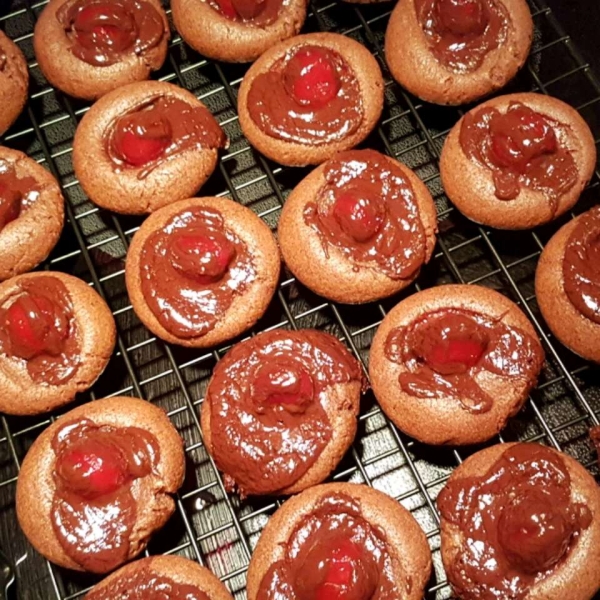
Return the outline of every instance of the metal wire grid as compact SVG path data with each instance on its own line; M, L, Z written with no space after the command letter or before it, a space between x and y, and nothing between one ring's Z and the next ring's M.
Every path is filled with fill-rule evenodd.
M28 59L32 81L30 101L26 113L4 138L3 144L23 150L47 167L60 181L66 197L68 222L59 245L43 268L70 272L89 282L110 304L117 323L120 339L106 374L78 402L113 395L139 395L164 408L186 442L188 476L177 498L177 511L168 525L152 539L147 553L177 553L207 565L226 583L236 598L244 598L245 575L250 555L265 524L280 502L273 499L240 500L225 493L223 482L204 448L197 414L211 370L227 348L204 352L172 347L153 337L134 316L124 286L123 267L128 243L142 220L110 214L89 203L72 173L71 146L75 126L88 107L51 89L38 70L31 44L34 21L46 3L20 4L0 20L1 26L20 46ZM483 229L469 222L448 204L439 181L438 158L445 135L463 112L422 104L392 81L383 61L382 42L390 10L389 5L355 6L316 0L304 31L326 30L344 33L367 45L381 62L386 80L386 104L381 124L365 145L399 158L419 174L435 197L440 221L438 250L416 285L404 293L453 281L494 287L519 303L534 323L544 343L548 357L539 384L524 410L510 424L499 439L540 441L570 453L598 475L598 470L587 434L589 426L600 422L600 382L589 364L564 349L552 338L537 310L533 288L534 268L543 245L566 219L532 232L508 233ZM410 510L426 532L433 553L435 570L426 597L438 600L452 597L443 572L439 552L439 518L433 502L455 466L476 449L459 450L426 447L397 432L369 393L362 404L358 439L334 475L335 480L361 482L387 492ZM232 145L202 193L228 196L250 207L274 229L286 195L308 170L280 168L251 150L239 130L235 96L246 67L213 63L189 50L174 31L167 64L157 76L192 90L209 107L229 135ZM16 565L19 599L79 599L97 579L56 568L33 551L17 528L14 510L14 490L20 463L32 441L54 419L55 415L35 418L1 417L0 452L0 540ZM600 85L543 0L532 0L537 39L529 63L511 87L511 91L535 90L560 97L578 108L593 129L597 142L600 135ZM285 272L270 310L251 334L268 329L317 327L339 336L366 366L370 341L381 319L398 298L364 307L337 306L313 295ZM598 172L576 208L578 213L594 205L600 181Z

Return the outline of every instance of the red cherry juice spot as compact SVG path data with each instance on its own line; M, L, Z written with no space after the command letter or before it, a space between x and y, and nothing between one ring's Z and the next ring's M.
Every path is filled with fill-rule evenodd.
M12 189L4 183L0 182L0 229L2 229L5 225L14 220L20 215L22 198L20 193Z
M176 235L171 246L171 260L174 267L185 275L204 285L214 283L222 279L236 255L236 248L223 232L205 230L205 232L183 233Z
M481 34L486 28L488 19L483 4L481 0L438 0L437 7L437 22L442 30L446 30L456 35Z
M55 469L57 474L65 488L78 496L91 500L115 492L129 479L126 462L118 449L112 445L93 438L87 438L78 443L58 457Z
M567 550L571 539L571 530L568 524L568 518L547 493L530 489L525 494L516 497L504 509L498 521L498 531L500 543L511 563L527 572L536 573L544 571L556 564Z
M313 381L311 375L300 365L293 362L281 362L274 358L274 362L266 362L258 371L252 386L254 402L259 406L270 405L281 405L290 412L302 412L308 403L312 401L314 393Z
M89 5L80 10L74 20L73 27L76 32L79 43L86 47L107 47L119 51L123 51L130 47L135 41L135 24L131 15L121 7L116 6L108 2L101 2Z
M426 363L434 370L443 374L449 374L465 372L476 365L486 350L486 346L479 341L468 339L447 339L434 346L425 358Z
M285 79L287 89L294 99L301 104L317 107L324 106L336 97L340 88L340 83L334 66L325 53L316 48L306 48L298 51L289 62L286 68Z
M358 196L351 193L341 193L336 199L333 208L333 214L336 220L344 232L358 242L366 242L376 235L382 225L384 217L384 208L382 202L378 199L374 199Z
M236 20L238 16L232 0L215 0L220 12L227 18L231 20Z

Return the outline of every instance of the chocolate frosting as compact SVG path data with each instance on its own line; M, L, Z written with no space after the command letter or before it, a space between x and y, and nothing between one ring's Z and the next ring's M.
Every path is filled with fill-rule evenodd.
M319 235L324 251L328 257L330 245L337 248L352 262L356 271L364 264L394 279L411 279L426 259L426 239L413 188L400 167L373 150L354 150L341 153L328 162L324 173L325 183L317 193L315 201L307 203L304 212L304 219Z
M0 351L8 357L22 361L26 366L29 375L34 382L55 385L65 384L74 376L78 369L81 361L78 328L74 313L71 296L62 281L52 276L42 276L32 279L21 279L17 285L18 289L13 292L0 305Z
M591 525L592 515L587 505L574 502L571 497L571 477L562 456L544 446L520 443L508 448L484 475L451 479L438 498L438 507L443 518L455 527L462 538L459 553L447 570L449 578L458 597L464 600L521 600L526 596L532 586L546 578L562 563L576 543L581 532Z
M246 25L258 27L266 27L274 22L278 19L281 8L284 4L284 0L206 0L210 7L217 12L228 19Z
M211 331L227 311L236 297L242 294L257 277L256 269L247 245L228 227L222 214L213 208L203 207L192 207L172 217L164 227L148 237L143 246L140 258L141 288L147 305L163 327L172 334L180 338L193 338L202 336Z
M385 354L387 359L408 369L399 375L399 383L404 393L419 398L452 398L458 400L464 409L473 413L485 413L493 407L494 399L479 386L479 374L485 371L505 378L532 382L536 379L544 359L543 351L538 340L521 329L508 326L499 319L495 319L476 312L457 308L444 308L423 314L408 325L393 329L388 335L385 345Z
M137 502L132 492L135 481L151 474L160 461L159 445L153 434L136 427L115 427L107 425L98 425L88 419L66 423L57 432L52 441L52 448L56 456L54 471L55 490L51 515L54 532L67 556L87 571L101 573L114 569L129 558L130 539L137 517Z
M33 204L39 198L40 190L38 183L33 177L28 176L18 177L15 170L14 165L6 161L0 160L0 231L10 222L18 218L23 211Z
M390 554L385 534L382 529L368 522L363 515L358 501L344 494L332 494L320 500L312 512L302 518L283 547L284 557L273 563L261 581L256 600L312 600L320 598L343 598L347 600L397 600L410 591L410 580L400 581Z
M508 109L504 114L495 108L488 107L469 112L464 116L460 132L460 144L467 157L475 160L492 171L496 197L501 200L514 200L523 187L545 194L555 212L560 197L573 187L578 178L578 171L572 154L565 144L565 139L568 134L568 127L518 102L511 102Z
M596 323L600 324L600 207L595 207L580 217L567 242L562 267L564 286L565 292L573 305L582 315Z
M227 474L230 488L236 484L242 493L267 494L287 488L300 479L315 463L332 437L332 426L324 407L326 396L333 393L332 386L361 380L361 371L358 363L338 340L327 334L312 330L266 332L234 346L218 365L213 374L207 393L211 414L212 454L219 468Z
M155 572L149 567L142 567L113 579L109 584L99 589L94 589L84 598L87 600L210 600L209 596L195 586L176 582L170 578Z
M510 18L502 2L495 0L414 0L417 17L427 40L431 52L440 63L458 73L469 73L479 68L488 54L503 44L507 39Z
M165 24L160 14L151 3L144 0L69 0L58 9L56 16L71 43L70 51L79 59L93 66L102 67L112 65L133 54L140 56L160 43L166 34Z
M106 130L105 141L107 152L114 164L117 172L126 168L139 168L138 179L144 179L157 167L173 157L188 150L225 148L227 140L223 131L208 109L202 105L194 105L172 96L160 95L145 101L120 117Z
M284 56L273 63L267 71L256 76L250 87L247 104L250 117L261 130L270 137L299 144L318 145L331 143L343 139L352 134L360 127L363 117L363 108L361 90L355 74L342 56L329 48L311 45L301 45L290 49ZM311 100L310 93L317 93L319 98Z

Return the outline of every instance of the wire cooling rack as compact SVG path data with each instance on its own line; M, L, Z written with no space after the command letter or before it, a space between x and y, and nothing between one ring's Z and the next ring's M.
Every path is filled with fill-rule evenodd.
M1 142L24 151L48 168L60 181L66 198L68 221L56 250L42 268L74 273L92 285L110 304L118 326L118 346L105 373L89 393L81 395L77 402L114 395L136 395L164 408L186 442L187 478L177 497L177 510L168 525L151 539L148 554L178 554L201 562L221 578L237 599L245 598L245 576L251 553L266 522L280 504L276 499L251 498L245 501L225 493L222 479L203 446L198 413L212 368L228 347L207 351L187 350L162 343L144 328L132 311L124 284L124 261L128 244L142 219L115 215L97 208L85 197L73 173L71 157L73 131L89 105L75 101L48 86L37 66L31 45L34 22L46 3L26 4L19 0L0 17L0 26L20 46L28 60L32 82L30 100L24 114ZM537 309L533 283L536 264L545 242L569 217L531 232L502 232L474 226L449 205L439 180L438 159L445 135L462 113L461 109L432 107L405 93L390 77L381 52L390 4L360 6L314 0L304 31L337 31L365 44L381 62L386 82L384 112L378 128L364 145L395 156L417 172L432 192L438 208L440 232L435 256L418 279L404 294L379 304L355 307L332 304L306 290L285 271L269 312L250 333L277 328L319 328L340 337L366 366L371 339L385 312L406 294L442 283L461 282L493 287L516 301L533 321L543 341L548 356L539 382L526 406L502 433L501 441L523 440L543 442L571 454L598 476L599 471L588 435L589 426L600 423L600 381L594 368L562 347L550 334ZM427 447L403 435L387 420L370 393L363 398L358 437L332 478L364 483L388 493L409 509L425 531L433 553L434 571L426 596L427 600L452 598L440 560L439 520L434 499L455 467L477 448L459 449ZM189 49L173 30L168 60L157 77L192 90L210 109L229 135L232 144L201 194L229 196L254 210L275 230L280 210L289 192L309 170L281 168L252 150L240 132L235 99L246 66L220 64L206 60ZM53 567L30 547L16 524L14 498L19 466L29 446L56 415L29 418L2 417L0 437L0 544L17 567L17 597L23 600L72 600L81 597L98 579ZM506 91L537 91L557 96L578 108L600 140L600 84L543 0L531 1L536 30L533 52L526 67ZM598 201L599 171L575 208L580 213Z

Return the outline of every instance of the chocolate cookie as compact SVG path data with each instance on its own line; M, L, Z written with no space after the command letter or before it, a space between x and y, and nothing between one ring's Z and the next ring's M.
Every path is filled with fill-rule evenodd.
M573 207L593 174L596 163L596 150L593 136L587 124L574 109L556 98L530 93L518 93L494 98L468 112L453 128L446 139L441 156L440 170L443 184L447 195L460 211L473 221L501 229L527 229L549 222Z
M267 157L283 165L298 166L323 163L337 152L352 148L364 140L376 125L383 107L383 79L377 61L365 47L350 38L335 33L314 33L295 37L277 44L265 53L253 64L244 77L239 90L238 105L240 125L249 142Z
M47 258L59 239L63 227L64 217L64 200L58 184L52 175L35 161L20 152L0 146L0 280L4 280L32 269Z
M469 103L505 86L516 74L526 61L533 37L533 23L526 0L401 0L396 6L390 18L385 39L386 60L393 77L406 89L423 100L443 105L457 105Z
M151 535L165 524L176 507L171 495L182 485L185 468L182 440L162 410L143 400L123 397L115 397L89 403L70 411L51 425L38 437L24 459L17 483L16 502L17 516L22 529L34 548L52 562L66 568L102 573L110 571L139 554L146 546Z
M431 555L425 535L411 514L399 503L383 493L363 485L347 483L334 483L314 487L287 501L270 519L261 536L250 563L247 582L247 600L272 600L276 598L296 598L334 599L349 598L376 598L380 600L421 600L431 571Z
M600 588L600 489L590 474L574 459L553 449L536 444L512 443L493 446L471 456L455 470L437 500L441 518L441 541L442 557L446 572L457 596L463 600L479 600L483 598L501 598L505 600L590 600Z
M263 333L235 345L215 367L202 407L201 420L206 448L225 475L226 486L233 490L236 486L242 495L293 494L323 481L336 466L350 446L355 436L363 378L359 363L339 341L331 335L315 330L288 331L276 330Z
M142 322L157 336L171 343L198 348L210 347L235 337L252 327L265 312L276 289L280 270L280 257L276 241L267 225L249 209L235 202L222 198L195 198L175 203L156 212L147 219L133 238L126 260L126 284L133 307Z
M536 272L535 287L537 302L544 318L555 336L568 348L587 359L600 363L600 246L598 242L600 238L600 207L596 207L566 224L551 238L541 255Z
M589 434L592 441L596 449L598 457L598 463L600 466L600 426L596 426L591 428Z
M142 82L123 87L108 94L95 104L82 119L75 133L73 152L74 169L82 187L91 200L100 206L119 213L136 214L148 213L168 204L191 196L198 191L215 169L218 157L218 149L227 146L225 134L207 108L189 91L165 82Z
M141 559L123 567L100 582L85 596L85 600L115 600L119 599L138 600L232 600L232 596L218 578L207 569L192 561L178 556L164 555Z
M172 0L171 4L174 24L184 40L193 48L204 56L217 60L231 62L249 62L256 59L276 43L296 35L301 29L306 17L306 0Z
M169 36L169 25L160 0L51 0L41 14L36 24L34 34L34 49L39 66L46 79L55 87L75 97L94 100L115 89L130 83L147 79L153 71L158 70L165 61Z
M77 394L90 388L107 365L115 344L116 333L114 321L109 307L91 287L79 279L59 272L44 271L14 277L0 285L0 411L17 415L39 414L71 402Z
M498 292L474 285L443 285L414 294L401 302L386 315L372 342L369 371L374 392L383 410L400 430L427 444L474 444L490 439L504 427L508 419L519 411L536 382L544 360L544 352L532 325L516 305Z
M29 76L27 63L19 47L0 30L0 136L14 123L22 111L27 101Z
M392 295L407 286L418 276L421 266L430 260L435 244L437 225L435 204L427 188L409 168L395 160L372 150L352 150L341 153L316 169L298 185L286 200L278 226L279 243L286 264L297 278L313 291L334 301L346 303L360 303L373 301Z

